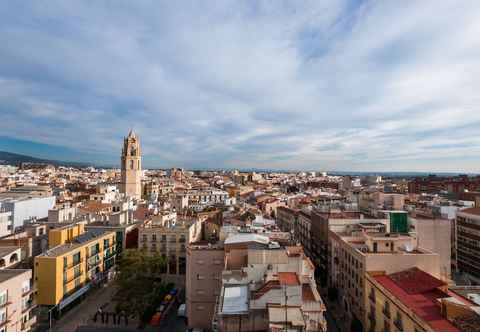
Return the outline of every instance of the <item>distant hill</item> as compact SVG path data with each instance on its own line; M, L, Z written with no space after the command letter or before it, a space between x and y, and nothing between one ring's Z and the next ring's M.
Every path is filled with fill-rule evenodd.
M34 157L10 152L0 151L0 165L20 165L21 163L44 164L49 164L57 166L80 167L78 168L84 167L93 166L90 164L79 162L75 162L63 161L44 159Z

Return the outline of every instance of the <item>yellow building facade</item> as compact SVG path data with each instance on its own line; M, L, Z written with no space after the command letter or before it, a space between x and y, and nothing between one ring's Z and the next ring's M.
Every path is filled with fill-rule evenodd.
M43 305L64 307L88 289L92 284L101 280L105 277L105 273L115 264L116 254L116 233L112 231L94 230L85 231L82 223L52 230L49 233L49 250L43 254L35 257L35 281L37 285L37 304Z

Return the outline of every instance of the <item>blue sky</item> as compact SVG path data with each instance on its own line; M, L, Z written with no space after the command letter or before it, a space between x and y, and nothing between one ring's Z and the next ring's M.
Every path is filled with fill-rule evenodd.
M140 135L146 167L261 168L372 171L455 171L480 172L480 3L476 1L328 1L53 1L0 2L0 149L49 158L112 164L118 162L122 139L132 127Z

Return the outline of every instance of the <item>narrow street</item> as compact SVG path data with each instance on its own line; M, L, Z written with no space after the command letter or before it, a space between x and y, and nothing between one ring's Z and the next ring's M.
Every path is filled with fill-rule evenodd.
M77 305L72 308L67 312L58 320L52 319L52 331L57 332L73 332L77 327L85 325L91 322L93 316L101 305L103 306L109 303L117 288L112 284L108 284L107 286L93 291L88 294L87 298ZM38 327L37 331L48 331L48 323L43 323Z

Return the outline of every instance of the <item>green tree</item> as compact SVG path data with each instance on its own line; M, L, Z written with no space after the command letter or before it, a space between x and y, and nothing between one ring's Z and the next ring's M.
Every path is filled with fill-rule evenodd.
M119 291L118 293L119 299L116 310L136 314L144 324L149 320L155 309L160 303L163 297L169 290L166 284L162 280L160 275L166 264L166 259L157 253L148 254L145 250L140 250L132 249L122 252L121 256L117 263L118 274L117 281Z

